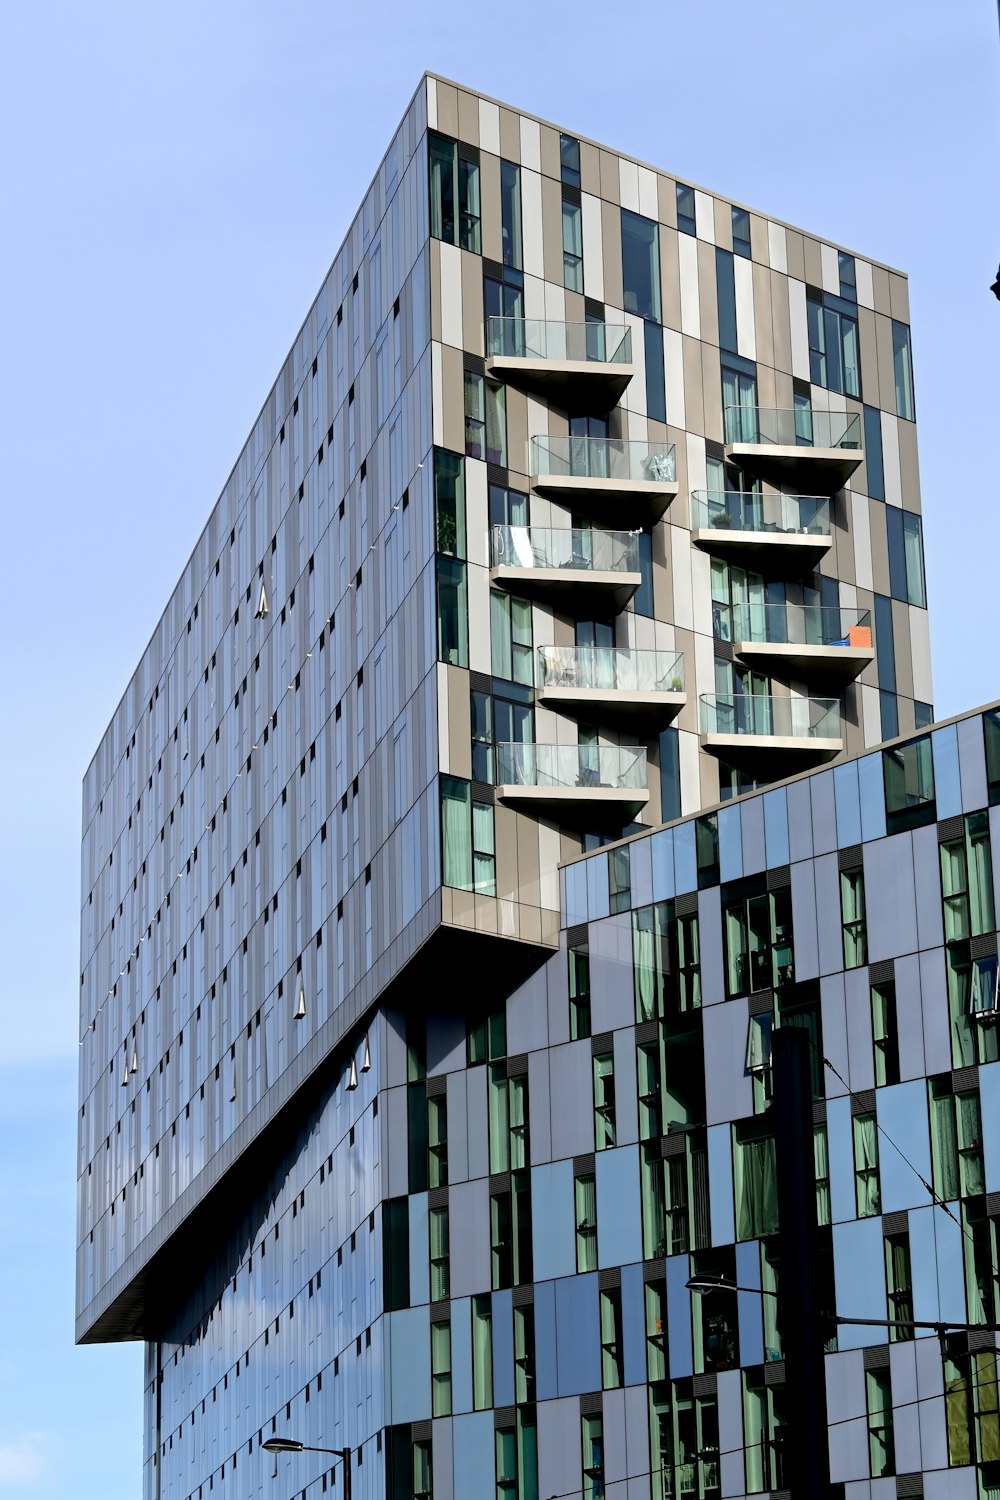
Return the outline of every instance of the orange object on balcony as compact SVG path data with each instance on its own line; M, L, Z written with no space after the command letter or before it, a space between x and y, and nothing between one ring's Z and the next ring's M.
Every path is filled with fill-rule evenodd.
M849 628L848 637L850 647L855 648L872 649L872 635L871 628L866 626L854 626Z

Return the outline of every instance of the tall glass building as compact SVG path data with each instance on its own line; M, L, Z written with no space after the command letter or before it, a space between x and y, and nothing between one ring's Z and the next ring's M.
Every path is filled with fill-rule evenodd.
M1000 1315L996 907L989 829L1000 790L1000 717L991 710L933 729L906 279L901 274L430 75L422 81L84 779L77 1339L146 1342L146 1500L305 1496L408 1500L648 1500L743 1496L799 1486L807 1446L813 1494L979 1496L1000 1485L994 1324Z

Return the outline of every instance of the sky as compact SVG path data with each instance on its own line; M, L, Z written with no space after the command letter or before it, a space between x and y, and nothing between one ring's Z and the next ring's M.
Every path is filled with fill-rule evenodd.
M3 531L0 685L7 727L0 750L0 1500L125 1500L141 1493L142 1348L73 1348L80 792L83 773L425 67L909 273L936 708L941 718L1000 695L992 651L1000 633L995 524L999 305L988 292L1000 255L997 178L998 46L996 0L662 0L610 9L591 0L509 0L502 6L381 3L348 8L334 0L0 1L0 401Z

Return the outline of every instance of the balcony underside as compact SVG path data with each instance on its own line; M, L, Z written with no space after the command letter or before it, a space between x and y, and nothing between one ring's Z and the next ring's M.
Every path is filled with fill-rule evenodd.
M741 564L746 563L762 574L806 573L815 568L832 545L832 537L825 535L740 530L708 527L692 532L692 543L703 550Z
M567 685L546 685L539 690L538 702L547 708L575 717L602 723L629 725L647 728L652 734L670 724L687 702L685 691L641 691L624 688L595 688Z
M579 414L604 414L616 406L635 373L632 363L492 356L486 360L486 374L490 379L510 384L529 393L536 394L558 409Z
M506 784L497 786L496 793L499 799L520 810L548 818L561 825L572 828L601 829L620 829L633 820L649 800L648 788L618 788L594 785L569 787L559 786Z
M578 615L583 618L599 617L607 612L620 613L641 585L641 574L637 572L600 571L569 567L557 568L523 568L502 564L492 569L491 581L494 585L526 598L551 603L562 613Z
M768 675L786 679L792 677L811 681L820 680L844 683L855 680L874 659L874 647L839 646L828 644L791 644L771 642L736 641L733 651L750 666Z
M726 461L752 473L780 484L792 485L802 493L832 494L841 488L862 462L864 454L861 449L826 448L738 442L727 444L725 451Z
M701 744L703 749L746 771L749 775L776 780L834 759L843 749L842 737L830 738L730 733L714 731L701 734Z
M661 519L679 489L676 481L665 481L596 478L587 476L542 474L531 477L533 490L601 523L613 523L621 527L638 527L654 524Z

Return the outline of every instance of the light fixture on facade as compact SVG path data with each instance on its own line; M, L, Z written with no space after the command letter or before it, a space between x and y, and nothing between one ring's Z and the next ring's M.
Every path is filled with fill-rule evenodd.
M262 580L257 608L255 614L255 618L262 619L266 617L269 612L269 606L264 583Z
M297 1002L294 1014L294 1020L301 1020L306 1018L306 1010L304 989L304 985L300 982Z
M129 1072L135 1074L138 1070L137 1050L134 1046Z
M358 1087L358 1075L355 1061L352 1055L347 1086L347 1091L355 1091Z
M366 1033L364 1056L361 1071L363 1073L368 1073L371 1068L371 1060L369 1040Z
M124 1088L128 1086L129 1067L127 1050L124 1055L123 1064L123 1068L121 1080L121 1086Z

